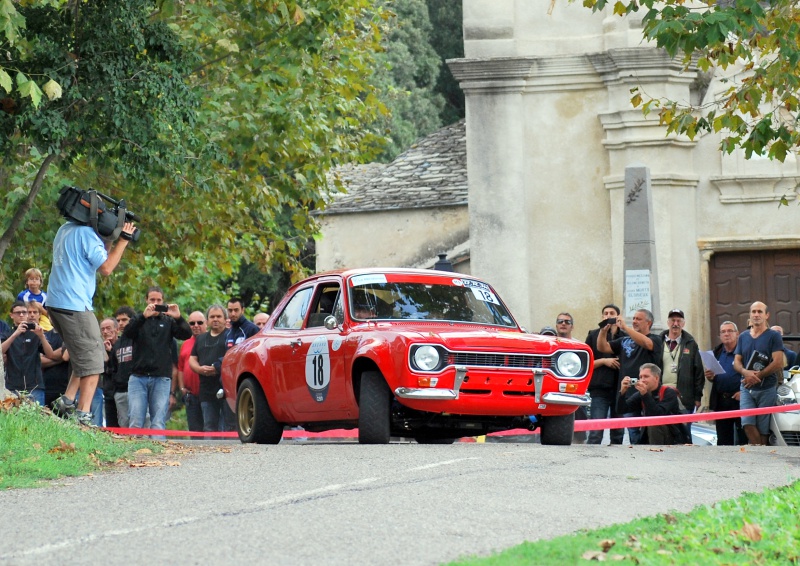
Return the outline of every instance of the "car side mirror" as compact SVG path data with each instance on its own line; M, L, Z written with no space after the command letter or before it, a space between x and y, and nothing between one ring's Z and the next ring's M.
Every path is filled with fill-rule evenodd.
M329 330L333 330L338 328L337 320L335 319L337 318L332 315L330 315L325 318L324 323L325 328Z

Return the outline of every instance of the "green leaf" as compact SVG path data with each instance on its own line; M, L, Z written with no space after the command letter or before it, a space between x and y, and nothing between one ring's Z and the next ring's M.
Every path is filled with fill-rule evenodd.
M0 68L0 86L7 92L5 93L10 93L13 87L12 78L4 69Z

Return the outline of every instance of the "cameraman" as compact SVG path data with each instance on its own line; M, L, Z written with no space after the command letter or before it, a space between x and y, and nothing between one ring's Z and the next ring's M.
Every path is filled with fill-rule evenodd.
M54 327L62 337L72 365L72 374L65 393L55 403L56 411L62 414L75 413L80 423L87 425L92 423L91 405L100 375L104 369L105 350L97 319L93 311L92 302L96 286L96 271L108 277L118 265L135 229L133 222L125 222L122 231L122 238L111 248L111 242L104 243L92 227L68 219L59 229L54 240L52 268L47 292L48 296L46 306ZM80 390L80 400L76 406L75 397Z

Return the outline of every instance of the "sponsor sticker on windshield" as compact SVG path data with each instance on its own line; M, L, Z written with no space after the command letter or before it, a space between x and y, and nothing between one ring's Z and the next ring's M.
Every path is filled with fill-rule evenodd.
M385 274L366 274L352 277L350 280L353 287L364 285L373 284L387 284L387 279Z
M480 289L491 290L488 284L482 282L471 280L466 279L462 279L461 284L465 287L476 289Z

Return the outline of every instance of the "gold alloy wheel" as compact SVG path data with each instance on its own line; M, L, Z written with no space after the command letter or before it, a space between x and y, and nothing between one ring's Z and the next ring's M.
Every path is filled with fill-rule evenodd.
M238 403L238 408L237 413L239 430L242 435L247 437L252 434L255 421L255 403L252 392L249 388L246 387L241 390Z

